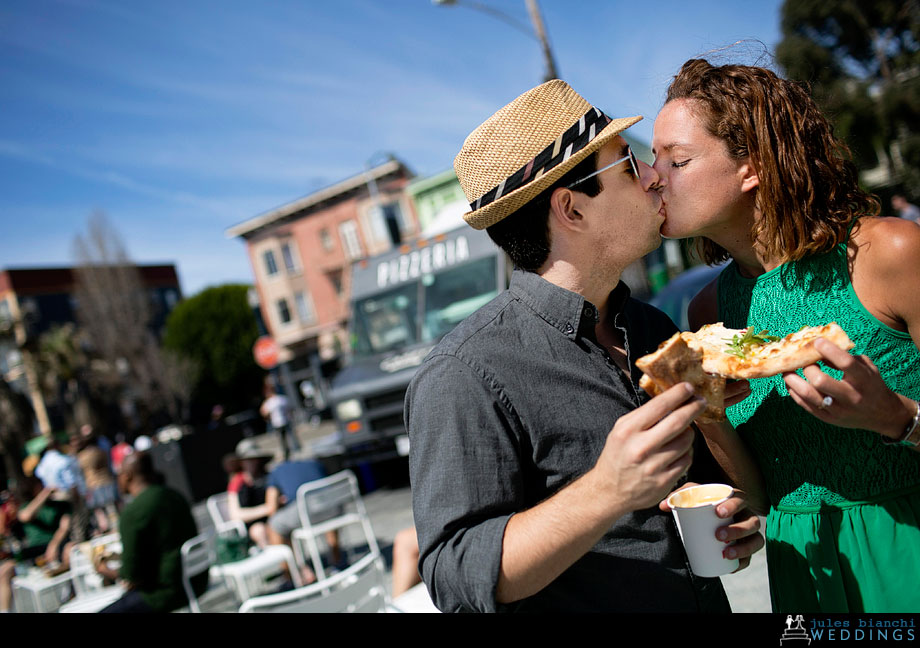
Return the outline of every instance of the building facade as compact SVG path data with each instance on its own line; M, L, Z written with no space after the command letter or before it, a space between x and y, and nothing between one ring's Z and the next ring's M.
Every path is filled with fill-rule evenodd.
M268 331L281 349L279 360L289 396L305 381L321 384L325 366L334 364L349 347L348 331L350 292L350 268L352 263L384 252L417 235L419 231L418 220L406 188L412 178L412 172L399 160L391 158L385 162L333 185L227 229L227 236L244 240L252 269L262 317Z

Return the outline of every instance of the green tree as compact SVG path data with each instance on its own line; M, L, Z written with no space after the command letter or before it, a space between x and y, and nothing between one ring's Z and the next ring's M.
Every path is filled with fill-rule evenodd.
M782 9L782 40L776 49L777 60L789 78L810 82L815 99L833 122L838 134L848 142L857 163L863 171L877 169L864 179L875 189L886 189L882 193L901 191L920 199L920 138L915 127L920 121L920 2L916 0L786 0Z
M264 372L253 361L252 348L258 336L257 324L247 300L248 286L231 284L209 288L177 305L167 320L163 343L165 348L193 362L198 371L192 392L196 413L207 412L214 404L222 404L228 412L243 410L256 404L260 396Z

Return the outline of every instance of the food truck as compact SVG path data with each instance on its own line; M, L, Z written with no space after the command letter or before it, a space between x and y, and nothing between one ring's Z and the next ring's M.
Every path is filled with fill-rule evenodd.
M461 226L439 233L425 232L418 239L376 257L355 262L351 270L351 353L343 368L332 380L328 395L337 427L335 438L316 450L317 454L338 457L342 468L407 456L409 444L403 417L403 402L408 385L419 366L438 341L465 318L492 299L507 286L510 275L510 260L491 240L486 232L472 229L461 222Z

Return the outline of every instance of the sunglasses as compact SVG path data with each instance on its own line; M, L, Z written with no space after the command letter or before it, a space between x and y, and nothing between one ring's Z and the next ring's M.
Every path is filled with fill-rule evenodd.
M626 156L617 160L570 184L566 188L571 188L599 174L604 171L629 160L635 178L639 179L640 177L637 160L633 153L631 147L627 147L628 152Z

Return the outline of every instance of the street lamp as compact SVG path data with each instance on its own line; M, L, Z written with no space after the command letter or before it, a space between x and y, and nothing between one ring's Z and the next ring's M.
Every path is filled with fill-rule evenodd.
M516 19L501 11L482 3L470 1L454 0L432 0L433 4L440 6L463 6L486 13L502 21L528 36L535 39L540 44L544 59L546 71L544 81L548 81L559 77L552 52L548 41L540 11L536 0L524 0L533 25L533 31Z

